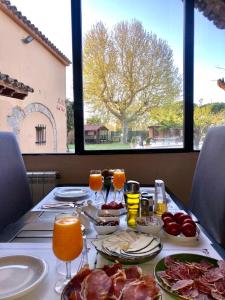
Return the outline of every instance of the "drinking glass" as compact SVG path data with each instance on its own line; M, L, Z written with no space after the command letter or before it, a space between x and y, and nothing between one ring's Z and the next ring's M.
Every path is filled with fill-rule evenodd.
M55 218L53 233L53 251L56 257L66 263L66 277L62 279L57 281L55 285L55 291L58 293L62 293L62 291L65 286L71 278L71 261L78 257L81 254L83 246L83 242L81 226L80 221L77 215L72 214L68 214L62 213L64 214L57 215Z
M113 178L113 184L115 196L115 202L116 200L116 194L118 191L120 196L120 193L121 191L124 187L124 185L126 181L125 173L124 169L116 169L115 171L114 169ZM121 201L120 197L119 197L119 201Z
M97 193L101 191L102 190L103 182L103 178L101 172L101 170L92 170L90 171L89 180L89 185L90 189L94 191L95 193L95 203L97 200Z

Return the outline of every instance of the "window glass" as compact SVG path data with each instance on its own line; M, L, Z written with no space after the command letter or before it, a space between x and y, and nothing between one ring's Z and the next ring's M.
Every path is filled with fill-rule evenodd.
M69 151L74 151L73 100L72 73L71 16L70 0L53 1L49 0L42 1L36 0L13 0L0 2L0 35L1 39L0 48L0 131L11 131L15 133L23 153L65 153Z
M85 150L142 149L183 148L183 143L183 29L183 3L179 0L138 0L82 0L82 27L83 51L84 126ZM92 128L92 138L89 137Z
M225 84L224 80L225 76L225 26L221 19L223 11L209 2L207 8L206 5L207 1L202 1L202 8L205 12L204 14L195 8L195 30L194 75L194 150L200 150L207 131L209 127L225 124Z

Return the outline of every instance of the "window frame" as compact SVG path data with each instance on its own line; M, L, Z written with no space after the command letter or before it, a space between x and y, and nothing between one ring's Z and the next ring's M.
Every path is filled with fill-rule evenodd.
M36 134L36 139L35 144L42 146L40 145L46 145L46 125L42 124L39 124L35 126Z
M85 150L85 146L84 142L85 138L84 134L83 99L82 58L82 21L81 0L77 0L75 1L71 0L71 10L72 32L72 38L73 72L74 102L74 117L75 153L71 154L83 155L122 154L160 153L174 153L193 152L197 152L200 150L193 150L193 95L194 73L194 0L183 0L184 25L183 46L183 73L184 117L184 144L182 148L154 149L110 150Z

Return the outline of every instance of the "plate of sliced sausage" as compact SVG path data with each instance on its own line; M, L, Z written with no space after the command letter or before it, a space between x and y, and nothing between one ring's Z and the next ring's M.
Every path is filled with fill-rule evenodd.
M154 273L156 280L161 287L176 298L187 299L225 299L225 261L195 254L185 254L181 253L168 256L160 260L155 266Z

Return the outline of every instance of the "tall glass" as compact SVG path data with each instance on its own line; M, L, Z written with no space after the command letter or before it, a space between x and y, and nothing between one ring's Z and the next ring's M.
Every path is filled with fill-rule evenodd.
M91 190L95 192L95 203L97 200L97 193L101 191L102 190L103 182L103 178L101 172L101 170L92 170L90 171L89 180L89 186Z
M71 278L71 261L78 257L81 254L83 246L83 242L81 226L80 221L76 215L70 214L61 214L56 216L54 224L53 235L53 251L56 257L66 263L66 278L63 279L56 282L55 289L57 293L61 293L63 289L68 282Z
M115 202L116 200L116 193L119 192L119 196L122 189L123 189L126 181L125 173L124 169L115 169L113 175L113 184L115 196ZM118 200L121 201L121 199ZM123 196L123 193L122 194Z

